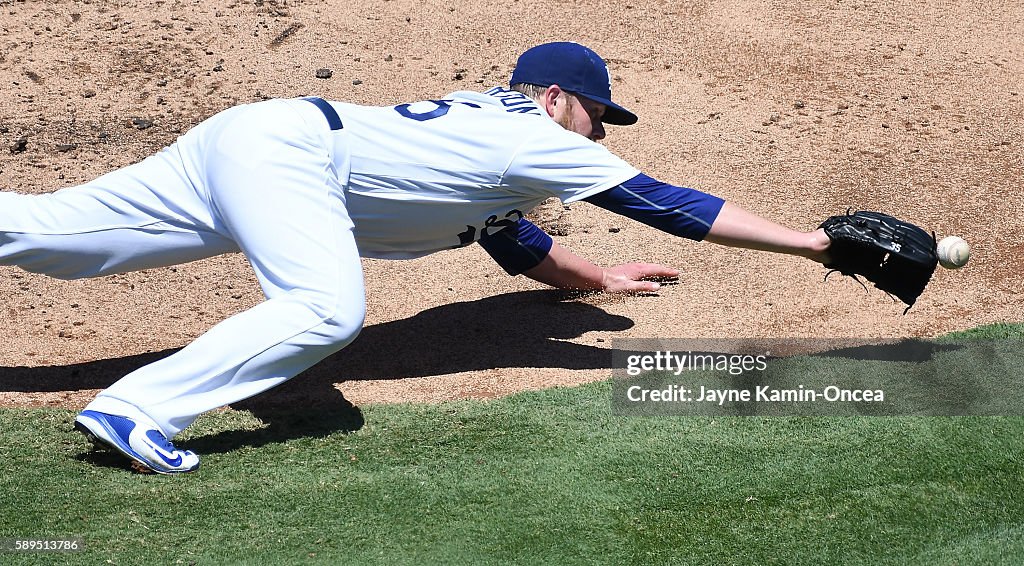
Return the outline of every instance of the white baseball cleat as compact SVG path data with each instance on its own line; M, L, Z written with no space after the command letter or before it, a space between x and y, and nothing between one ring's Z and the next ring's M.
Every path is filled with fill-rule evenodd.
M181 473L195 471L199 466L199 457L191 451L177 450L159 429L147 428L129 418L90 410L85 410L76 417L74 427L96 444L102 444L113 448L130 459L135 470L146 473L153 472L163 474Z

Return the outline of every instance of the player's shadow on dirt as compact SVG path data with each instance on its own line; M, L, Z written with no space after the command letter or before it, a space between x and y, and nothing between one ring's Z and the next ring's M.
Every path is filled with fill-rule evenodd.
M271 404L276 396L292 404L297 396L308 402L320 402L324 385L348 381L428 377L484 369L526 367L579 369L610 368L611 352L608 348L588 346L565 341L591 331L621 331L633 327L632 319L608 313L598 307L574 299L575 295L555 290L537 290L505 294L431 308L404 319L367 326L352 344L285 384L254 398ZM0 391L27 392L71 391L105 388L130 371L174 353L176 348L162 351L61 366L29 367L0 367Z
M580 369L611 368L611 350L565 341L591 331L623 331L633 326L632 319L608 313L593 305L573 299L575 295L555 290L539 290L505 294L431 308L408 318L367 326L351 345L283 385L231 407L250 411L268 426L258 430L219 433L188 441L189 448L201 453L221 452L245 445L260 445L299 437L322 436L335 432L358 430L363 424L361 412L341 394L345 381L420 378L478 370L525 367ZM167 351L108 359L67 366L39 367L0 367L0 391L38 392L104 389L126 373L177 351Z
M469 371L502 368L530 368L598 369L611 367L612 355L610 349L579 344L566 341L592 331L623 331L634 325L630 318L610 314L595 306L571 299L575 296L564 292L547 290L513 293L432 308L408 318L367 327L351 345L307 371L301 378L264 394L269 398L280 392L284 395L300 393L287 388L306 388L315 383L321 384L357 380L386 380L427 377Z

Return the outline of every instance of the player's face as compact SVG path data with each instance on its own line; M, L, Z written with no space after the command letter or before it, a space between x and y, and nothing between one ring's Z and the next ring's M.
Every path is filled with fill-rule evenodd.
M585 97L562 91L563 99L563 104L556 106L554 120L566 129L584 136L593 141L598 141L605 138L606 133L601 119L607 109L605 105L591 100Z

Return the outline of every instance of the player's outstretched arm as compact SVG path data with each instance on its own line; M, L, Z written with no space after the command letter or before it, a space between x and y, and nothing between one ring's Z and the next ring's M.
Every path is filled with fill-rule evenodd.
M785 227L726 201L705 237L706 241L729 246L802 256L821 263L827 263L830 240L823 230L819 229L809 232L802 232Z
M729 246L802 256L823 263L827 263L830 240L821 229L809 232L803 232L785 227L715 196L697 190L670 185L641 174L618 186L588 197L586 201L677 236L699 241L704 240Z
M658 291L660 283L646 279L673 279L679 275L679 270L663 265L650 263L629 263L606 268L600 267L554 242L548 254L539 264L523 273L534 280L557 288L587 290L599 290L612 293L637 293Z

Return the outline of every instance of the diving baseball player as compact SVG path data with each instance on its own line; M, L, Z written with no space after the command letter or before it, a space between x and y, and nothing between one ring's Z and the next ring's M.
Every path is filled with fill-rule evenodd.
M253 396L287 380L352 342L363 324L365 305L360 258L411 258L479 242L506 271L559 287L625 292L657 290L650 277L673 277L679 272L663 265L633 263L603 269L561 247L524 216L550 196L566 202L587 201L685 238L799 255L824 263L830 241L822 231L797 232L754 215L715 196L653 180L596 143L605 136L604 123L629 125L638 117L612 101L607 66L594 51L574 43L550 43L531 48L520 57L508 88L497 87L484 92L457 92L440 99L383 107L368 107L313 98L272 100L234 107L205 120L156 155L85 184L41 196L0 192L0 263L68 280L175 264L240 250L251 263L267 301L221 322L179 352L130 373L99 394L76 419L76 429L127 456L138 470L165 473L189 472L200 466L197 454L177 448L169 441L203 412Z

